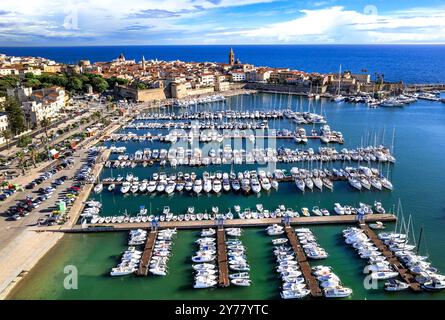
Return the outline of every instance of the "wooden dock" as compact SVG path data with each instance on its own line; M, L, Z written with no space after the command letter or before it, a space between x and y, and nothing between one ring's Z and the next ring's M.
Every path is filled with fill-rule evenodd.
M139 268L137 272L138 277L139 276L147 276L148 274L150 261L152 256L153 249L157 235L157 231L150 231L148 235L145 247L142 256L140 260Z
M68 229L55 229L52 227L42 227L36 228L36 230L43 231L78 232L123 231L141 228L150 228L151 222L142 223L115 223L91 224L86 228L82 228L82 225L76 225ZM357 224L358 220L356 215L334 215L330 216L315 216L290 218L290 225L310 225L333 224ZM159 228L195 229L212 228L217 226L217 220L197 220L193 221L167 221L159 222ZM282 218L264 218L262 219L233 219L224 221L224 227L264 227L273 224L278 224L282 223ZM392 214L373 214L364 216L365 222L374 222L378 221L385 222L396 222L396 216Z
M409 284L411 290L415 292L419 292L423 290L422 289L419 283L415 280L415 276L407 269L406 269L395 255L388 248L378 237L372 229L370 229L368 225L364 223L359 223L359 226L373 243L379 249L382 254L392 266L396 272L398 272L400 276L405 282Z
M219 273L219 278L218 282L220 287L226 287L230 285L229 276L228 263L228 259L226 241L225 232L224 228L221 227L217 229L217 257Z
M289 242L294 251L302 273L306 281L306 283L311 293L311 297L322 297L322 292L318 284L317 280L311 272L311 268L304 251L300 244L298 239L294 231L290 225L285 227L286 234L289 240Z

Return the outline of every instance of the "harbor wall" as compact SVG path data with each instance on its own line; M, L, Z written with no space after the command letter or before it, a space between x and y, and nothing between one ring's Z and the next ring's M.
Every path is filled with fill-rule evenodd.
M147 89L141 90L125 86L117 85L119 86L115 86L114 90L114 94L122 98L134 100L140 102L149 102L159 100L164 100L170 96L167 89L163 88L159 88Z

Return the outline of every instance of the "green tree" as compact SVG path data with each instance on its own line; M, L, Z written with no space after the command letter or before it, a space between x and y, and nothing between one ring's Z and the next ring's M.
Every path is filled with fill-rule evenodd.
M140 82L140 83L137 84L137 88L140 90L148 89L147 88L147 87L145 83Z
M23 151L19 151L18 153L17 151L16 157L18 161L19 168L21 169L22 173L22 175L25 175L26 173L26 168L25 170L26 164L25 155Z
M95 120L97 120L101 118L101 115L99 111L95 111L92 115L92 119Z
M20 106L19 102L16 99L8 98L6 100L4 109L8 116L9 124L11 132L15 135L16 135L22 132L26 129L24 113Z
M34 73L30 72L26 72L28 73L25 73L25 79L35 79L35 77Z
M108 89L108 82L104 79L101 77L93 77L91 81L91 85L93 86L93 90L97 92L101 93Z
M19 82L20 82L18 77L14 76L3 76L5 77L0 77L0 96L6 96L7 89L10 89L16 87Z
M28 135L24 135L20 137L19 138L17 142L17 146L21 148L25 148L32 144L32 138Z
M34 146L30 148L29 152L29 156L34 167L35 168L37 167L36 163L37 163L38 150Z
M51 121L50 119L45 117L40 122L40 126L44 129L45 137L45 144L46 154L49 154L49 148L48 144L49 138L48 133L48 129L51 123Z
M7 149L9 149L10 145L10 141L12 137L12 133L9 128L7 129L2 131L1 134L1 135L5 140L7 144Z
M77 77L70 77L68 80L67 86L66 89L70 91L74 91L78 92L82 90L83 87L83 83L81 79Z
M41 88L41 83L38 79L30 78L31 79L27 79L27 81L23 84L27 87L33 87L31 88L35 89Z

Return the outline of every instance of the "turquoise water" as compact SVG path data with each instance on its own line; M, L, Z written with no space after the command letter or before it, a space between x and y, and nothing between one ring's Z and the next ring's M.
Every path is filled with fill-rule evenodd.
M388 209L401 198L406 219L411 213L416 236L423 226L426 245L421 245L421 252L429 255L433 265L443 272L445 268L443 249L445 245L445 236L442 231L445 220L445 211L443 190L445 151L445 109L443 104L421 101L401 109L369 109L363 105L336 104L323 100L311 103L311 110L324 113L332 129L341 131L346 139L344 147L352 148L383 141L387 145L392 145L392 136L395 129L394 151L398 163L389 168L394 187L393 192L355 192L344 182L335 182L334 192L307 192L303 196L292 183L281 183L278 191L258 197L229 194L196 197L185 194L170 196L127 195L112 194L107 191L91 197L103 201L104 215L116 215L125 211L136 214L140 205L144 205L155 213L167 205L175 212L183 212L192 204L199 212L217 204L222 211L236 204L253 209L256 203L262 203L266 209L274 209L280 204L295 208L318 206L332 209L335 202L356 205L360 202L372 203L377 199ZM246 229L242 239L248 248L247 254L252 270L253 285L248 288L231 287L206 290L192 290L191 254L197 249L193 242L200 235L195 231L179 231L173 247L173 254L169 264L169 274L164 278L126 276L121 278L114 278L107 276L110 269L118 263L120 255L125 248L127 235L123 233L84 235L67 235L13 292L12 298L19 299L230 299L278 299L280 282L274 270L275 263L270 240L261 229ZM329 258L319 263L332 266L345 285L355 290L352 299L445 299L445 293L432 293L413 294L408 292L392 294L386 293L382 290L364 290L362 270L365 264L351 248L345 245L340 235L344 226L318 226L312 228L320 243L330 254ZM232 97L228 104L229 108L255 109L264 108L282 109L289 106L293 109L309 110L309 101L295 96L261 94L253 96ZM68 264L76 265L79 271L79 290L65 290L62 285L64 276L63 269ZM141 178L148 177L155 171L167 171L172 169L155 167L138 167L134 169L116 170L105 169L101 176L124 174L129 170ZM129 152L148 147L161 147L158 143L140 142L125 143ZM176 170L200 173L205 169L183 167ZM276 121L272 126L284 128L292 126L286 121ZM320 142L310 141L306 147L318 148ZM207 167L207 171L227 170L231 168ZM283 167L311 165L298 163L291 165L279 165ZM343 167L350 164L335 163L333 167ZM386 174L387 166L380 169ZM235 171L245 169L235 166ZM297 147L291 141L288 146Z

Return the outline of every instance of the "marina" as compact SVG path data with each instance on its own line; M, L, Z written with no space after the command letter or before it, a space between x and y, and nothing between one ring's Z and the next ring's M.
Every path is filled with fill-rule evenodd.
M347 226L359 226L359 220L369 225L391 226L397 219L391 208L395 198L406 186L395 182L394 172L405 167L406 155L399 154L397 138L394 146L386 147L379 131L370 132L365 136L352 138L355 143L348 143L346 148L318 145L322 141L308 139L307 145L294 149L295 138L278 140L277 148L271 148L269 162L275 158L280 167L273 170L255 168L268 154L268 148L248 149L247 147L226 149L226 161L224 155L224 143L201 157L199 166L220 165L221 170L190 168L194 148L186 147L181 150L174 145L164 151L158 139L148 139L147 133L141 131L127 140L121 139L129 134L121 131L116 134L119 139L104 139L103 144L111 155L101 163L104 167L98 179L91 181L93 186L90 199L102 203L101 208L82 212L78 224L70 228L61 228L68 238L83 235L89 238L115 239L113 247L119 246L117 240L133 231L146 230L146 241L136 237L132 243L136 249L127 240L122 250L110 249L107 254L114 255L123 252L118 269L113 269L117 275L132 270L134 275L122 275L121 279L130 286L144 290L134 280L138 278L156 288L164 288L167 297L182 297L185 291L193 298L214 298L245 297L243 291L251 297L281 299L360 298L365 294L360 285L363 276L350 270L354 264L353 257L348 255L349 248L335 241L339 231ZM291 253L298 265L296 270L291 262L276 262L284 274L286 281L277 284L277 277L267 277L277 266L269 261L272 247L287 255ZM409 274L414 287L422 287L398 256L392 255L398 262L390 260L400 282L409 284L406 278ZM264 229L272 225L283 226L284 238L279 238L271 245L271 237L264 234ZM153 234L152 227L159 232L166 230L178 230L173 241L159 238ZM398 288L404 286L391 278L385 286ZM335 124L345 133L344 144L352 135L339 123ZM429 287L441 287L439 278L436 282L422 281ZM242 179L248 179L249 192L242 190ZM193 190L197 181L201 181L200 196ZM410 299L408 292L397 292L396 296ZM110 270L114 263L101 264L103 270ZM230 261L244 261L232 270ZM351 261L347 268L339 263L340 259ZM391 141L392 130L388 129L385 140ZM198 263L198 252L203 252L205 259ZM268 119L268 128L276 126L273 119ZM196 241L202 238L213 238L197 245ZM283 116L279 121L295 123ZM378 297L387 290L380 286ZM132 127L120 130L148 130ZM140 254L138 265L133 260ZM234 160L237 152L242 160ZM215 141L199 141L219 143L217 135ZM170 165L173 159L177 160L176 165ZM309 227L313 233L302 230ZM335 123L328 115L329 123ZM275 180L277 189L271 185ZM165 119L170 123L177 120Z

